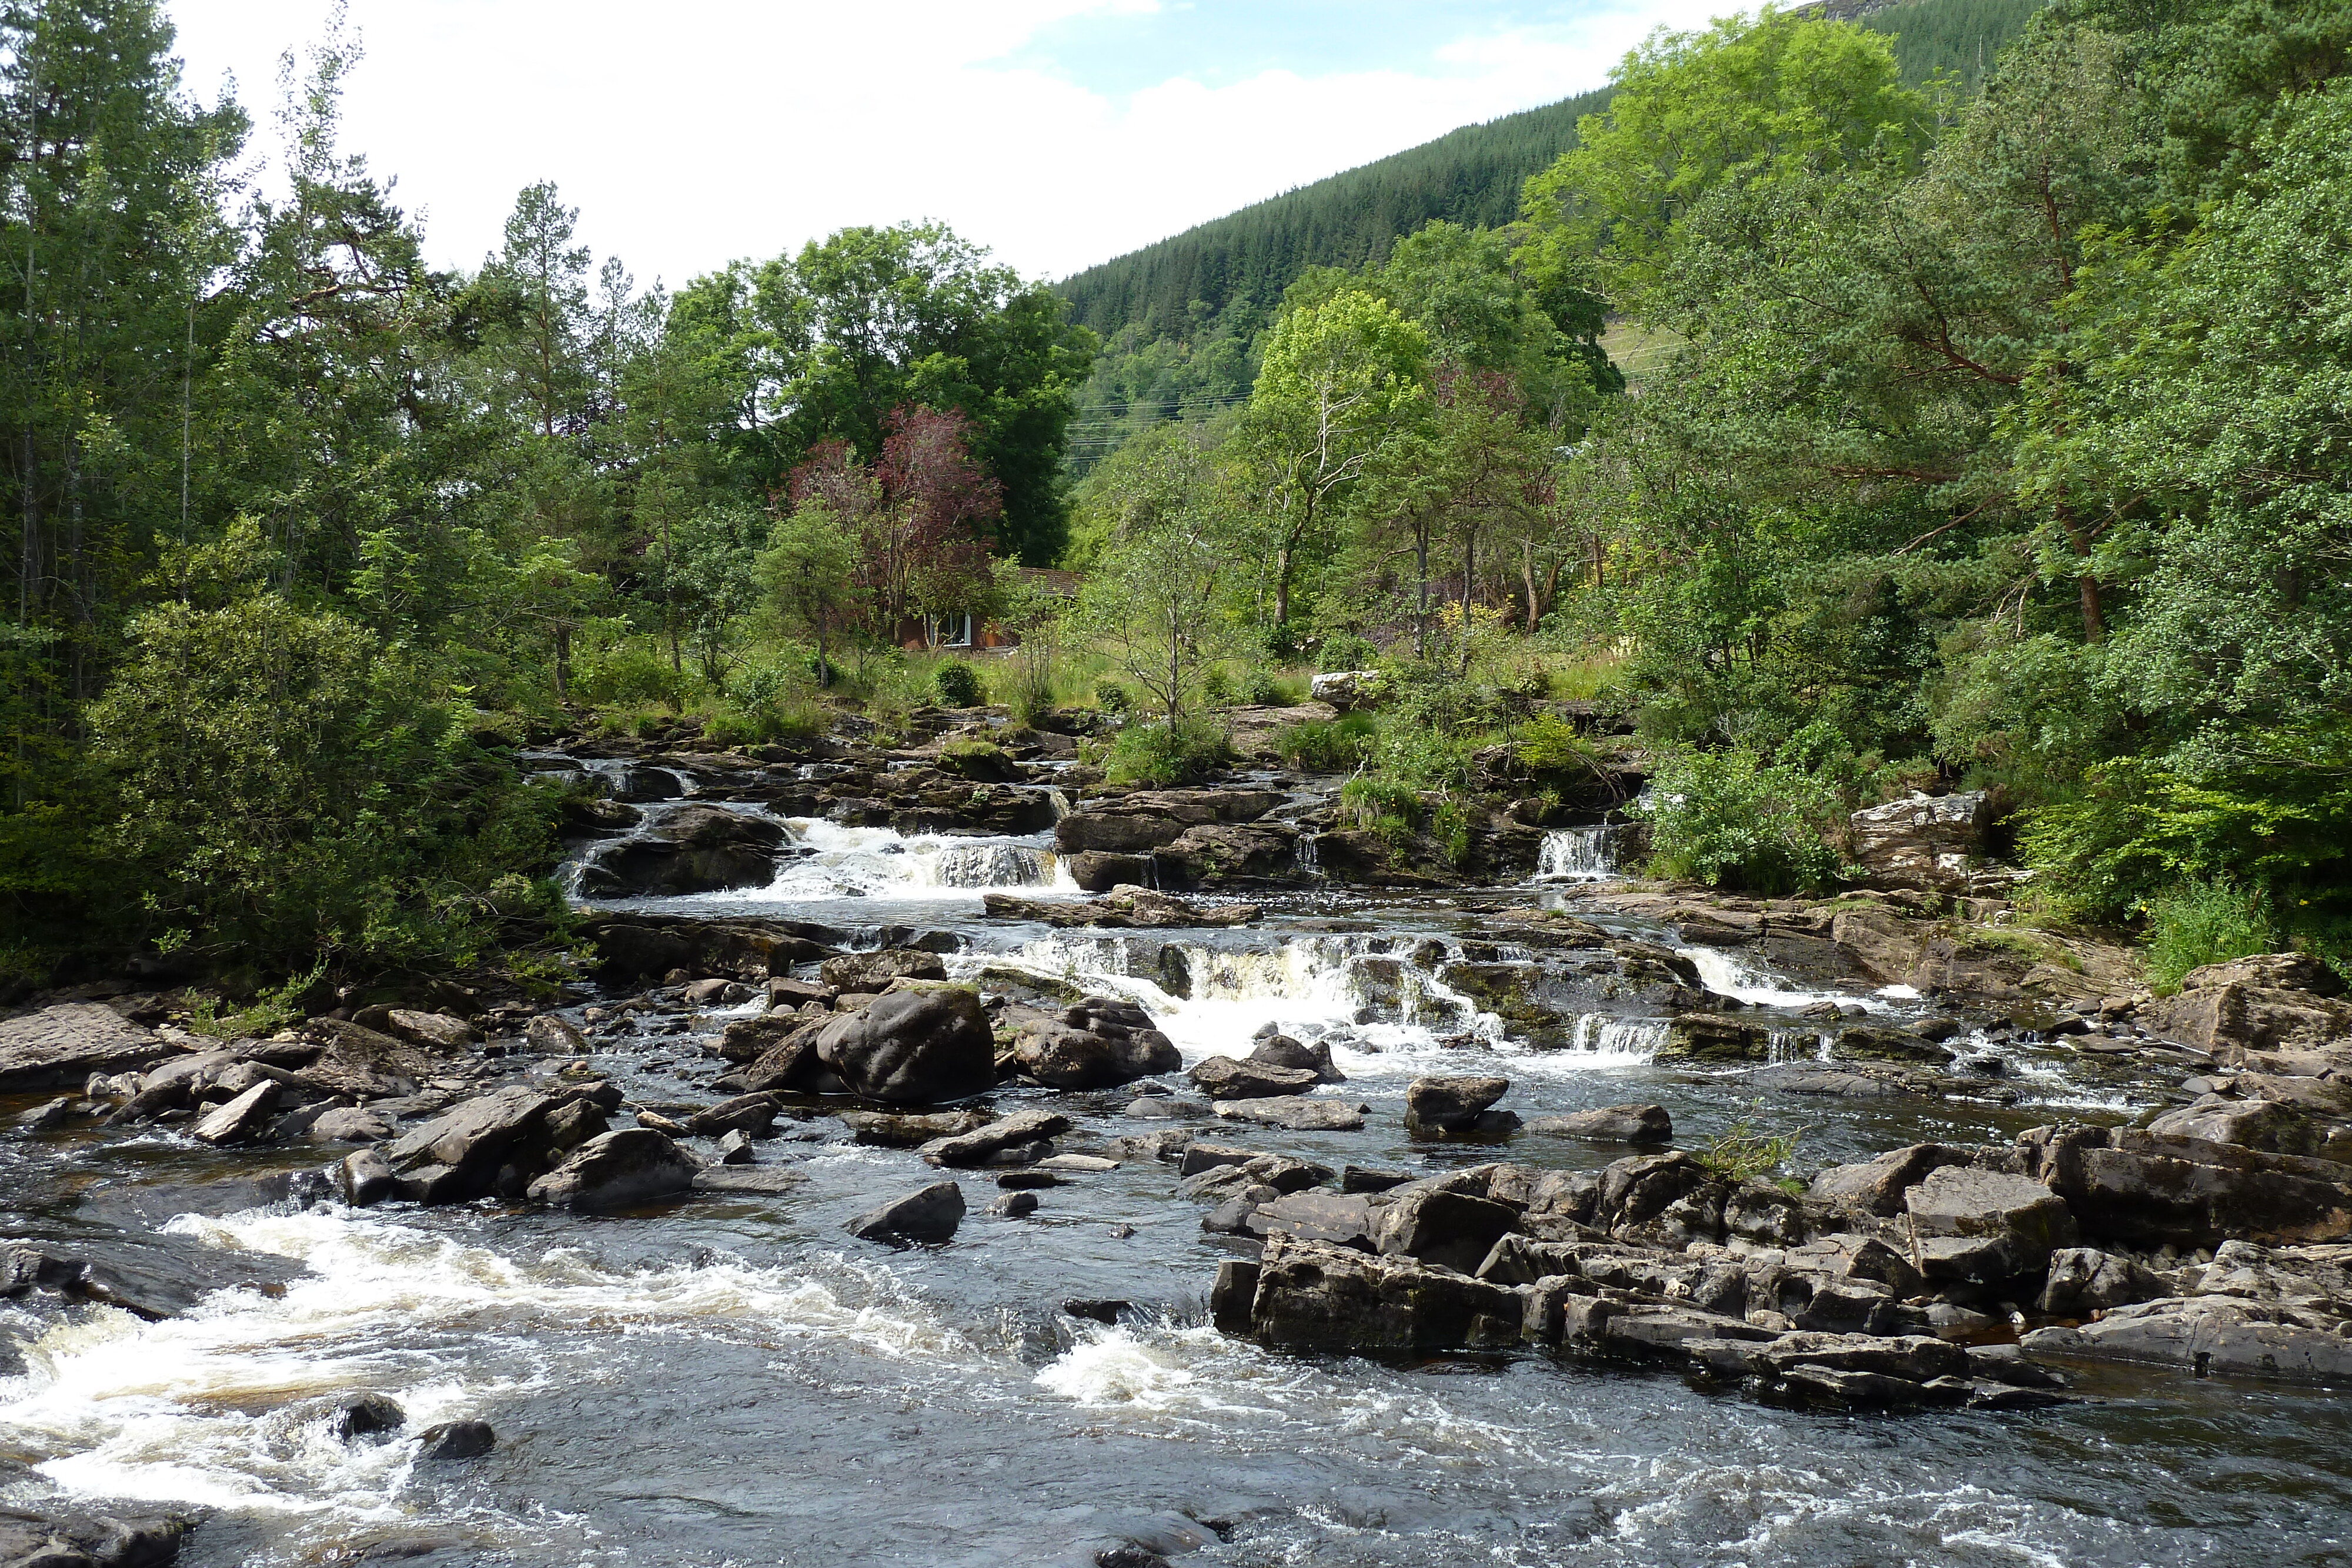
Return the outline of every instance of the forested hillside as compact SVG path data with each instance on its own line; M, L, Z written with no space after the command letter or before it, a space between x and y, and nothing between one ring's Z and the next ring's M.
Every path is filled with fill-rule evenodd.
M1198 300L1211 319L1240 298L1267 309L1303 270L1318 266L1354 267L1382 260L1394 240L1433 220L1494 228L1517 218L1521 184L1575 143L1579 120L1606 108L1612 89L1604 87L1551 104L1457 130L1432 141L1269 199L1075 275L1058 285L1076 320L1108 339L1129 326L1182 340ZM1892 35L1905 79L1916 85L1942 70L1956 73L1971 92L1998 48L2019 31L2042 0L1912 0L1903 5L1854 7L1864 26Z

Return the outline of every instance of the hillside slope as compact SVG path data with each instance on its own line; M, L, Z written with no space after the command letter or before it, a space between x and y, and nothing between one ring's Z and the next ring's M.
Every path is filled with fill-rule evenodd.
M1301 272L1311 266L1357 267L1384 258L1393 239L1433 219L1492 227L1514 219L1524 181L1575 143L1578 120L1606 108L1611 89L1603 88L1557 102L1457 130L1435 140L1257 204L1074 275L1058 286L1078 320L1108 337L1132 323L1153 334L1182 330L1196 300L1214 314L1240 297L1269 307ZM2019 32L2043 0L1915 0L1889 6L1861 0L1828 0L1822 11L1894 35L1906 78L1917 82L1938 71L1951 70L1972 91L1999 47Z

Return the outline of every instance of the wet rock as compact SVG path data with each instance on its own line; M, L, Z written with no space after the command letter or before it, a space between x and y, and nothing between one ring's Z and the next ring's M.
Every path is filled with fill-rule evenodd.
M1941 1145L1923 1144L1891 1151L1863 1164L1833 1166L1819 1174L1811 1185L1810 1195L1816 1201L1885 1218L1903 1214L1905 1195L1938 1168L1969 1164L1971 1156L1968 1151Z
M356 1438L381 1435L395 1431L406 1424L405 1411L394 1401L383 1396L369 1395L348 1400L336 1407L330 1420L330 1431L339 1441L349 1442Z
M373 1148L353 1152L332 1167L334 1181L346 1204L355 1207L369 1207L400 1194L400 1177L388 1162Z
M1721 1181L1695 1157L1682 1151L1616 1160L1603 1171L1593 1201L1592 1224L1613 1233L1630 1232L1660 1218L1676 1204L1696 1193L1721 1189Z
M1303 1189L1259 1205L1245 1227L1251 1233L1263 1237L1279 1235L1329 1243L1368 1252L1376 1250L1380 1212L1367 1197Z
M1674 1135L1671 1116L1664 1107L1654 1104L1624 1104L1551 1116L1536 1117L1526 1124L1528 1132L1580 1138L1596 1142L1654 1145L1671 1143Z
M988 1019L976 993L957 988L887 994L858 1012L829 1022L815 1038L813 1054L857 1097L893 1104L937 1103L982 1092L996 1082L995 1047Z
M534 1134L558 1102L554 1097L523 1085L512 1085L467 1101L400 1137L383 1150L384 1157L401 1178L403 1195L421 1202L438 1204L466 1201L486 1195L507 1157Z
M1685 1061L1706 1062L1769 1061L1771 1051L1770 1031L1767 1027L1718 1014L1685 1012L1671 1020L1665 1040L1659 1045L1653 1059L1660 1062Z
M722 921L635 914L592 915L581 922L581 931L598 950L598 975L614 984L660 977L683 969L688 976L727 975L748 982L760 982L796 963L815 962L846 939L844 933L819 924L786 920Z
M1957 1053L1938 1044L1905 1030L1858 1026L1846 1028L1837 1036L1832 1048L1838 1056L1864 1060L1941 1066L1952 1063Z
M96 1002L68 1002L0 1021L0 1094L20 1094L63 1087L79 1088L91 1074L110 1074L134 1071L176 1052L151 1031L131 1022L112 1009Z
M1204 1060L1191 1069L1190 1079L1213 1100L1221 1101L1247 1098L1297 1095L1315 1086L1318 1077L1313 1071L1276 1067L1218 1054Z
M481 1031L465 1020L444 1013L386 1008L380 1025L363 1018L355 1019L412 1044L446 1053L461 1051L482 1041Z
M53 1245L0 1248L0 1298L18 1296L37 1290L117 1307L150 1322L177 1317L190 1312L215 1291L251 1288L273 1292L303 1270L301 1266L270 1255L226 1253L180 1237L151 1234L133 1238L82 1237L67 1248Z
M1399 1257L1379 1257L1325 1243L1274 1236L1265 1244L1251 1308L1251 1330L1266 1347L1302 1351L1428 1351L1517 1343L1523 1312L1517 1291Z
M1341 1191L1351 1194L1367 1194L1386 1191L1413 1179L1409 1173L1349 1165L1340 1173Z
M163 1568L178 1560L184 1537L196 1527L193 1519L171 1514L100 1514L79 1511L58 1513L0 1508L0 1563L10 1568Z
M803 1183L806 1177L798 1171L773 1166L731 1166L721 1165L704 1167L696 1173L692 1183L695 1192L748 1196L771 1197L789 1193Z
M784 977L769 978L765 985L766 1007L772 1011L792 1011L814 1003L824 1009L829 1009L837 992L836 988L826 985Z
M1944 1166L1905 1194L1904 1207L1913 1226L1924 1236L1995 1239L2005 1244L2013 1264L2010 1273L2039 1271L2055 1249L2073 1246L2077 1239L2076 1220L2064 1201L2048 1187L2023 1176L1959 1166Z
M2234 1239L2271 1243L2333 1241L2352 1238L2352 1166L2131 1129L2038 1128L2020 1138L2021 1158L2032 1173L2064 1199L2088 1239L2138 1247L2206 1248Z
M2050 1259L2046 1283L2036 1303L2037 1311L2051 1317L2085 1318L2112 1308L2156 1299L2168 1293L2165 1281L2134 1260L2086 1248L2069 1248L2055 1251Z
M332 1143L374 1144L393 1136L393 1124L380 1113L363 1107L334 1107L322 1112L307 1128L307 1134L313 1142Z
M528 1184L530 1199L583 1213L627 1207L688 1191L698 1167L696 1161L665 1134L647 1127L617 1129L591 1139L563 1157L554 1168Z
M2207 1094L2187 1106L2165 1113L2149 1124L2147 1131L2155 1135L2237 1145L2267 1152L2341 1160L2352 1158L2352 1129L2339 1117L2316 1113L2304 1105L2273 1099L2243 1099ZM2243 1087L2248 1074L2236 1080Z
M1508 1078L1491 1075L1425 1076L1412 1081L1406 1092L1405 1126L1413 1136L1432 1137L1507 1129L1487 1124L1488 1109L1511 1088ZM1515 1127L1518 1121L1513 1115L1508 1124Z
M772 1127L779 1109L774 1097L762 1092L740 1095L698 1112L687 1119L685 1124L689 1134L709 1137L739 1129L752 1137L766 1137Z
M589 896L672 895L767 885L773 878L777 854L790 837L783 824L769 818L728 810L718 806L691 804L680 807L642 836L611 844L580 872L580 891Z
M845 1111L838 1113L840 1122L852 1132L855 1141L865 1145L897 1148L915 1148L939 1139L957 1136L989 1125L992 1119L987 1113L973 1111L928 1113L898 1113Z
M1110 1087L1181 1068L1181 1053L1140 1008L1129 1002L1090 998L1053 1019L1031 1024L1015 1038L1014 1055L1022 1070L1047 1087L1068 1090Z
M1295 1095L1279 1095L1220 1101L1213 1107L1217 1117L1297 1131L1354 1131L1364 1126L1370 1105L1332 1098Z
M751 1165L755 1157L751 1136L740 1129L729 1131L717 1141L717 1152L720 1164L730 1166Z
M1329 1046L1324 1042L1306 1043L1276 1032L1260 1040L1245 1060L1257 1064L1287 1069L1312 1071L1322 1084L1333 1084L1346 1082L1345 1076L1334 1064Z
M488 1423L477 1420L462 1420L429 1426L419 1437L418 1459L426 1462L456 1462L472 1459L489 1453L496 1446L496 1433Z
M532 1018L525 1027L524 1041L530 1051L542 1054L572 1056L585 1053L589 1048L586 1037L571 1022L555 1014L541 1014Z
M941 1138L925 1145L925 1157L931 1163L950 1168L983 1166L1010 1152L1028 1150L1068 1130L1071 1124L1069 1118L1057 1113L1034 1110L1018 1113L970 1132Z
M281 1087L274 1081L265 1078L199 1119L190 1132L198 1141L216 1145L255 1142L266 1134Z
M960 1185L951 1180L936 1183L910 1195L882 1205L848 1221L845 1228L858 1239L899 1244L940 1243L951 1239L965 1212L965 1202Z
M1147 884L1152 874L1151 862L1148 855L1093 851L1066 855L1063 861L1076 884L1089 893L1107 893L1117 886Z
M1465 1193L1417 1186L1398 1190L1381 1208L1373 1239L1377 1250L1386 1256L1409 1256L1421 1261L1468 1273L1476 1270L1497 1240L1515 1225L1519 1212L1509 1206Z
M1064 817L1055 826L1056 851L1067 856L1089 851L1131 853L1157 849L1174 841L1189 828L1215 822L1254 822L1285 802L1285 796L1275 790L1235 789L1179 790L1145 790L1096 802Z
M844 955L825 960L821 968L824 985L839 992L880 993L894 980L900 978L944 980L948 974L940 955L917 948L894 948L869 953Z
M1034 1191L1019 1190L1004 1194L991 1203L987 1211L992 1215L1002 1218L1021 1218L1035 1212L1041 1204Z
M2159 1299L2112 1309L2097 1321L2074 1327L2053 1326L2029 1333L2020 1343L2026 1354L2165 1366L2206 1375L2241 1376L2336 1385L2352 1377L2352 1338L2340 1332L2345 1319L2304 1309L2224 1297Z

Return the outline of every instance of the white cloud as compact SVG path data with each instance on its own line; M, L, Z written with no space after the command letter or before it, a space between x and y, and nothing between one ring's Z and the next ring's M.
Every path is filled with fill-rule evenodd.
M346 99L346 141L429 215L427 242L438 261L471 265L495 245L517 189L540 178L558 182L588 242L674 284L735 256L769 256L845 225L936 216L1030 274L1064 274L1264 197L1481 120L1598 85L1617 58L1655 24L1696 25L1712 7L1685 0L1594 8L1576 24L1463 37L1425 60L1399 60L1391 68L1317 75L1280 69L1214 88L1179 77L1120 98L1004 61L1045 26L1088 15L1156 10L1155 0L906 0L849 5L799 0L677 0L660 9L610 0L352 0L350 15L368 50ZM209 99L224 70L234 70L267 138L278 53L323 32L325 0L169 0L194 90Z

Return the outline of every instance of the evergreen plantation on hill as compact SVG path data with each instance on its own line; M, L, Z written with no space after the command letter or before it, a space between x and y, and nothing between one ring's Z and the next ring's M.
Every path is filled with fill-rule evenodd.
M1076 321L1108 338L1130 325L1183 340L1197 300L1212 316L1241 298L1268 308L1308 267L1358 267L1383 260L1394 240L1433 220L1496 228L1517 218L1522 184L1575 144L1580 119L1606 110L1612 89L1605 86L1549 105L1456 130L1432 141L1294 190L1077 273L1058 286ZM1916 85L1949 71L1972 93L1999 47L2017 34L2043 0L1914 0L1895 6L1833 0L1817 9L1893 37L1904 79Z

